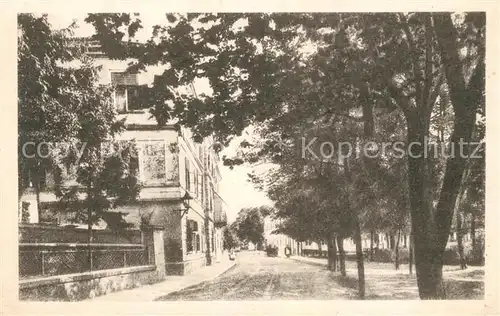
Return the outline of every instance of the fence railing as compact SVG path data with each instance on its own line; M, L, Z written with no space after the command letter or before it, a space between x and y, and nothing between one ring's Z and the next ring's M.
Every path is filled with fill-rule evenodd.
M86 244L82 243L76 244L48 243L21 243L19 246L19 276L22 278L41 277L88 272L93 271L137 266L141 266L154 264L154 250L152 246L141 244Z

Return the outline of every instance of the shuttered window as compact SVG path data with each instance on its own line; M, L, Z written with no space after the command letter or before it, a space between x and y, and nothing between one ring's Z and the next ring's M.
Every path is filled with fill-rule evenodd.
M115 86L114 99L114 105L118 112L123 112L139 108L141 103L139 99L138 75L135 73L115 72L111 72L111 83Z
M188 191L190 191L191 185L190 166L190 163L188 159L186 157L185 160L185 189Z

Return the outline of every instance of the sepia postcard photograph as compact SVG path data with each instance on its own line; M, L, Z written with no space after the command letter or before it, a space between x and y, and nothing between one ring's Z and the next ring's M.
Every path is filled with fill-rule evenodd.
M271 309L280 314L307 314L326 305L362 303L368 315L372 304L398 300L398 306L434 301L463 304L478 316L498 313L498 277L496 217L486 198L486 104L497 69L487 56L500 53L488 40L497 36L498 4L475 9L407 10L385 7L386 11L342 10L281 12L263 8L259 12L215 10L180 12L150 5L147 9L113 6L111 10L29 11L15 12L16 32L17 109L12 107L17 123L10 123L17 132L16 151L3 151L18 162L9 166L18 185L16 203L7 208L16 217L12 261L16 282L12 285L19 304L74 303L61 314L77 313L80 307L133 302L140 315L141 305L176 306L170 313L190 314L189 306L201 306L196 314L250 314L252 308L230 311L223 306L281 303ZM466 310L441 308L433 313L460 315ZM387 313L399 313L395 307L385 306Z

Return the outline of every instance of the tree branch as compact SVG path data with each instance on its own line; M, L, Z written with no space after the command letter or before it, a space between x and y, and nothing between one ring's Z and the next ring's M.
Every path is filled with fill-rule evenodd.
M464 75L462 71L462 64L459 58L457 44L456 46L457 38L456 30L454 27L449 13L433 13L434 24L434 28L438 41L441 53L441 59L444 66L444 71L448 85L450 88L450 95L455 112L461 111L460 106L461 107L464 96L463 94L466 90Z
M402 92L394 83L391 79L388 85L388 90L392 98L395 99L397 106L401 108L401 109L407 117L410 113L410 107L405 95Z
M429 102L432 98L431 93L433 92L431 88L433 81L433 67L434 69L433 60L433 46L432 44L433 38L432 21L430 13L425 13L425 46L426 44L425 51L425 72L423 97L422 101L426 102L428 108L433 106Z
M346 118L353 121L358 122L363 122L363 118L361 117L357 118L359 117L354 117L347 114L337 113L333 113L334 118L335 116L340 117Z
M416 101L417 105L421 105L421 101L425 100L422 95L421 81L423 83L423 75L420 70L418 64L418 59L416 55L416 45L408 23L406 17L403 13L399 13L402 28L406 36L408 44L411 59L413 63L413 71L415 76L416 90Z
M444 81L444 75L440 74L432 88L430 88L430 91L426 100L427 107L427 111L426 113L429 117L432 112L433 107L436 101L440 91L442 85Z

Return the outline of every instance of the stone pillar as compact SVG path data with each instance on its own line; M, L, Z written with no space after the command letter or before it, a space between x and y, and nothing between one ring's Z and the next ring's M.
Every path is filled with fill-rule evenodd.
M148 226L145 230L148 235L149 235L145 243L148 249L153 248L154 258L154 263L156 267L156 271L159 278L164 279L166 276L166 263L165 258L164 235L164 226L155 225L153 226Z

